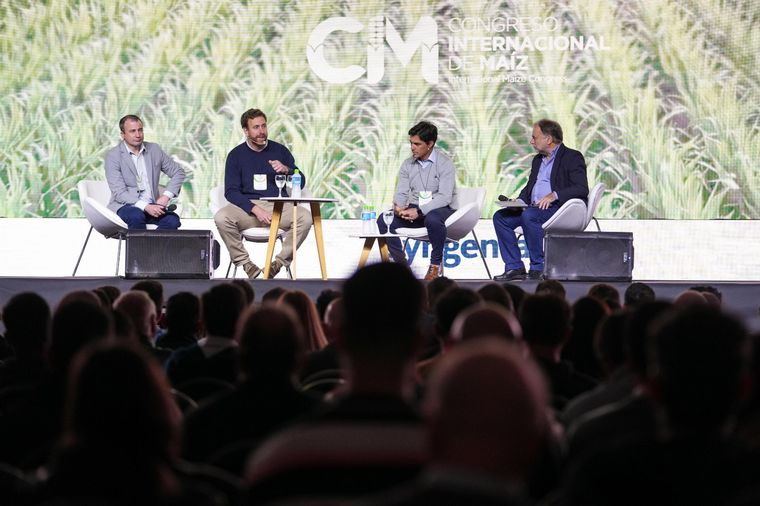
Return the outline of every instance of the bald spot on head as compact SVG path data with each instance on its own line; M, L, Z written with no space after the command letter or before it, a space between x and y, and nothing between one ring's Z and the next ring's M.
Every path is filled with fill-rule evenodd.
M440 464L505 476L524 477L538 457L547 429L546 407L548 400L547 388L543 377L535 364L521 355L517 347L499 338L490 337L463 343L446 356L432 378L425 409L430 428L430 448L433 461Z
M485 303L466 309L455 319L450 332L450 338L453 343L489 335L503 337L510 341L521 340L522 336L521 326L514 314L493 303Z

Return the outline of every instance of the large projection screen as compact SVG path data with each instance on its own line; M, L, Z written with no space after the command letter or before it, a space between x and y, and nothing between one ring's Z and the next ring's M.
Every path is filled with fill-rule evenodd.
M399 164L409 154L407 130L422 118L439 125L439 145L455 159L460 186L485 186L489 192L483 218L491 216L497 194L515 195L526 181L532 150L528 142L532 122L547 116L562 124L566 144L586 155L589 183L604 182L608 189L597 212L598 217L621 219L758 219L760 210L760 0L720 0L414 1L252 0L8 1L0 2L0 217L73 217L82 215L75 184L81 179L103 179L103 154L119 141L118 118L131 112L143 117L147 137L180 162L189 174L181 196L186 218L209 218L208 190L222 183L226 154L243 139L238 117L247 108L258 107L269 115L270 137L290 147L314 194L340 200L323 211L327 218L355 218L363 208L379 209L390 204Z

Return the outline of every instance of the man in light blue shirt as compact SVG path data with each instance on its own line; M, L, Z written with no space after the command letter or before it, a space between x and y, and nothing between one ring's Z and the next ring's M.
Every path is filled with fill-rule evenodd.
M525 279L542 279L544 268L543 225L559 208L566 201L573 198L587 199L588 189L585 160L582 153L564 146L561 126L557 122L547 119L542 119L534 124L530 144L537 152L532 163L532 167L528 182L518 197L530 205L523 210L510 208L499 210L494 214L493 219L501 256L505 263L505 272L493 278L498 281L509 281ZM518 226L522 228L530 259L530 270L526 272L521 256L516 235L514 231Z

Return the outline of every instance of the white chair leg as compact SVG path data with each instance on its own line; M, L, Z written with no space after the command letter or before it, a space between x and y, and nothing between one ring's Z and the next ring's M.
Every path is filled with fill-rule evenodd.
M117 238L118 242L117 256L116 263L116 267L115 276L118 276L119 272L120 258L121 247L122 239L123 235L119 235Z
M88 232L82 248L80 252L79 256L72 274L72 277L75 277L82 258L84 252L89 240L93 228L91 225L90 228Z
M484 266L487 272L488 277L489 281L492 277L490 273L490 270L485 259L484 254L481 247L478 239L474 229L471 231L475 241Z

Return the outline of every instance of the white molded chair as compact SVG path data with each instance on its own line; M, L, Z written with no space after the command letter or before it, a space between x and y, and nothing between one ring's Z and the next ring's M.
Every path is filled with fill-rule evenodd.
M110 210L107 206L111 196L111 192L107 182L102 180L82 180L77 185L78 192L85 217L91 225L74 269L72 276L75 276L87 245L93 228L107 238L115 238L119 241L118 245L115 275L118 275L120 262L121 242L126 236L128 226L115 212ZM152 230L158 227L154 224L147 224L146 228ZM176 215L181 213L181 206L177 203Z
M545 232L556 231L564 231L573 232L584 231L592 220L594 220L598 230L600 230L598 222L593 216L605 188L604 183L597 183L590 191L587 199L588 205L580 199L571 199L564 203L554 215L541 226Z
M474 229L480 218L485 200L486 192L485 188L480 187L474 188L467 188L457 187L455 197L450 206L456 210L445 222L447 233L446 242L458 242L471 232L490 280L491 275L477 236ZM406 238L403 246L405 250L408 239L430 242L425 226L419 228L399 228L395 231L398 235Z
M125 237L128 227L126 223L114 212L107 207L111 194L110 189L106 181L97 180L81 180L77 185L79 195L84 215L90 224L90 228L88 232L73 272L71 276L75 276L93 229L107 238L115 238L119 241L118 245L115 275L118 275L121 247L121 242Z
M584 231L592 220L596 223L597 232L601 230L598 221L594 216L596 209L605 189L604 183L597 183L589 192L587 199L588 205L582 199L574 198L569 200L562 205L553 216L542 225L544 232L580 232ZM523 235L521 226L515 229L518 239Z
M270 227L254 227L243 230L241 234L244 241L255 243L268 243L270 231ZM209 206L213 216L223 207L231 203L225 198L224 191L224 185L219 185L211 189L209 193L210 202ZM286 232L279 228L276 239L282 243L283 237ZM231 258L224 278L229 278L229 273L232 266ZM289 278L292 279L290 268L286 267ZM236 276L237 268L236 264L233 271L233 278Z

